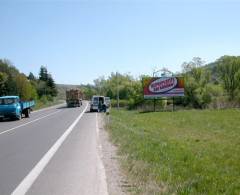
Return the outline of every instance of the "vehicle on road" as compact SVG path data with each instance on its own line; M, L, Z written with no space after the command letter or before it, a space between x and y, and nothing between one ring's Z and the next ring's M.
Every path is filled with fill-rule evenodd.
M109 97L99 96L96 95L92 97L90 108L90 112L96 111L99 112L106 112L107 110L110 106L110 99Z
M82 105L82 101L83 93L82 94L81 90L77 89L70 89L72 90L67 90L66 93L66 99L67 107L80 107Z
M19 97L20 96L3 96L1 97L0 98L0 119L7 118L16 119L20 120L22 118L22 114L24 114L27 119L30 115L30 112L35 105L35 101L21 101Z

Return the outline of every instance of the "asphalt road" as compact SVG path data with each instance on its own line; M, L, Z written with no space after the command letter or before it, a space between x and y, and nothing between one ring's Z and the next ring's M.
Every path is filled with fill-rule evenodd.
M30 118L24 118L20 121L6 121L0 122L0 195L14 194L55 195L67 194L65 195L85 195L103 195L107 194L107 187L104 168L100 157L101 155L100 144L98 138L98 130L97 113L89 113L88 102L84 102L82 107L78 108L55 107L32 113Z

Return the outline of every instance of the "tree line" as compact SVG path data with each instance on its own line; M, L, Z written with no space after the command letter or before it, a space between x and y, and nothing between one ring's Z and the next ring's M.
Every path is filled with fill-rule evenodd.
M40 69L38 77L37 77L32 73L31 73L27 76L19 71L16 67L12 65L10 61L6 60L1 60L0 58L0 96L11 95L18 95L23 100L30 100L32 99L42 101L52 101L55 96L56 98L58 91L57 93L57 88L54 80L51 74L50 74L45 66L41 66Z
M240 56L222 56L213 63L207 64L199 57L194 57L191 61L182 63L182 70L180 73L176 73L173 75L184 77L185 85L185 96L175 98L175 104L185 107L196 108L216 108L235 107L240 105ZM129 108L135 108L144 104L149 104L150 101L144 101L143 92L142 79L145 77L152 77L149 75L143 75L138 78L135 78L129 74L112 73L108 78L100 77L94 81L94 85L89 85L81 86L87 98L90 98L92 95L97 94L110 97L115 104L118 95L119 93L120 104ZM172 101L165 100L165 105Z
M179 76L184 77L185 85L185 96L181 97L175 98L175 104L186 107L195 108L214 108L239 107L240 103L240 56L222 56L213 63L207 64L200 58L195 56L191 61L182 63L182 71L179 73L175 73L175 76ZM34 99L44 103L48 101L52 101L58 94L58 90L55 83L54 79L45 66L41 66L37 77L32 72L27 76L21 72L7 60L0 60L0 96L7 95L19 95L24 100ZM143 75L135 79L131 74L112 73L108 78L102 76L94 80L94 84L81 85L81 89L84 94L86 99L90 99L95 94L107 96L111 98L114 105L118 96L120 100L120 106L126 106L131 109L146 104L151 104L151 101L144 101L143 92L142 79L145 77L152 77L149 75ZM171 102L171 100L158 101L161 106L165 106Z

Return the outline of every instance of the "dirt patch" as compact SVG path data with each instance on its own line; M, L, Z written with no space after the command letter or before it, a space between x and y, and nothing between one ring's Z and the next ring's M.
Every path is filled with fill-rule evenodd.
M112 144L109 139L108 133L107 132L104 128L104 124L105 116L104 114L98 114L99 134L99 138L101 145L102 160L105 168L107 181L108 191L109 195L125 195L129 194L128 191L128 183L125 175L121 172L120 167L119 161L121 160L119 156L117 154L117 147Z

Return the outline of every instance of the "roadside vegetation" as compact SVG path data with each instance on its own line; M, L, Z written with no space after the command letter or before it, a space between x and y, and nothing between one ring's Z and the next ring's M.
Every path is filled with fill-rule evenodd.
M210 108L214 109L231 108L239 107L240 97L240 56L222 56L214 62L207 64L199 57L194 57L191 61L182 63L182 71L173 75L184 77L185 87L185 96L176 98L174 103L178 106L186 108L192 108L201 109ZM143 92L142 79L145 77L149 77L152 75L143 75L138 78L135 78L129 74L112 73L108 78L100 77L94 81L94 85L88 87L90 94L96 94L108 96L113 100L113 106L116 106L117 95L119 94L120 102L120 106L129 108L130 109L150 109L153 105L152 101L144 101L143 96ZM172 99L165 99L163 100L158 100L158 110L166 110L167 106L172 103Z
M127 174L132 185L128 190L133 194L233 194L240 194L240 125L239 116L240 112L238 109L216 110L194 110L171 112L142 113L123 109L112 109L109 120L106 125L112 140L119 148L119 155L121 156L123 169Z
M205 109L207 108L214 109L233 108L240 107L240 56L222 56L214 62L207 64L199 57L194 57L191 61L182 63L182 71L172 75L184 77L185 89L185 97L177 97L173 100L176 107L182 109ZM78 88L82 90L85 99L90 100L93 95L101 95L110 97L112 101L111 102L113 107L117 107L117 98L119 94L119 106L132 110L136 109L146 111L153 111L153 100L144 100L143 95L142 79L146 77L151 77L151 75L142 75L137 78L128 73L126 74L122 74L118 72L112 72L109 77L100 76L99 78L95 79L93 84L81 85L58 85L59 97L64 98L66 89L73 88ZM168 110L173 103L171 98L169 99L159 99L156 103L156 110Z
M41 65L38 77L37 77L30 72L28 76L20 72L16 67L12 65L10 61L6 60L0 60L0 96L11 95L18 95L23 100L36 100L36 105L35 109L37 109L58 103L59 102L56 97L58 93L55 82L52 76L48 71L46 67L42 66Z

